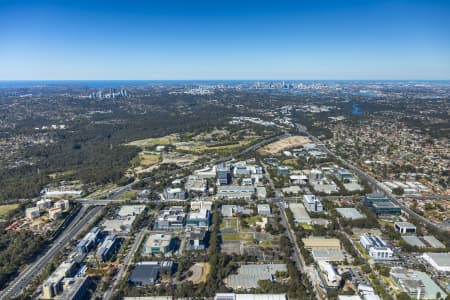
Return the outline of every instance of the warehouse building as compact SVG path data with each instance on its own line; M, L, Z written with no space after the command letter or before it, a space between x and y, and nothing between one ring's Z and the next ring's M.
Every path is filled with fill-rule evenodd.
M309 237L307 238L303 238L302 241L304 243L304 247L309 250L341 250L341 247L340 240L335 238L310 237Z
M276 272L286 272L287 270L286 264L252 264L250 265L241 265L238 270L238 274L233 274L228 276L228 286L234 289L249 289L258 287L258 281L263 280L267 280L274 281L274 276Z
M360 212L355 208L336 208L336 210L338 213L338 214L344 218L353 220L357 220L366 218L366 216Z
M428 263L436 270L440 272L444 272L446 273L450 272L450 254L449 252L443 253L435 253L427 252L422 255L422 258Z
M305 208L303 204L299 203L289 203L289 208L291 211L294 217L294 221L298 223L312 224L311 223L311 219Z

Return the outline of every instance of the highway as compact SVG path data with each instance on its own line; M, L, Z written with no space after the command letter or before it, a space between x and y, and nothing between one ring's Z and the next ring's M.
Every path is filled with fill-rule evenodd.
M416 213L408 207L402 202L394 195L382 184L374 178L354 165L350 162L342 158L334 153L324 146L322 142L314 136L304 130L302 130L311 140L319 146L321 150L325 152L336 160L340 161L343 166L352 171L359 177L365 180L373 187L375 191L381 192L391 199L391 201L401 207L401 209L405 212L411 217L425 224L430 227L440 230L449 231L450 229L448 228L434 223ZM297 124L297 128L303 125Z
M10 299L18 296L24 288L28 286L35 276L37 276L48 263L81 231L90 226L95 219L96 215L102 210L101 206L92 208L91 210L87 212L88 206L83 206L73 220L54 242L53 242L51 247L36 260L30 264L28 268L20 273L18 275L4 290L0 292L0 299Z

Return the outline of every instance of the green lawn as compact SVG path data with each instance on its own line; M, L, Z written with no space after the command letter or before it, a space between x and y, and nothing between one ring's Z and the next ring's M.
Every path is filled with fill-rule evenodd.
M312 226L310 224L304 223L299 224L306 230L312 230Z
M245 218L245 221L251 226L256 226L254 225L258 222L261 222L262 221L262 217L260 216L253 216L251 217Z
M9 212L17 208L18 208L19 204L9 204L7 205L0 205L0 217L4 217L8 215Z
M224 218L221 223L220 226L221 229L228 228L237 229L237 218Z

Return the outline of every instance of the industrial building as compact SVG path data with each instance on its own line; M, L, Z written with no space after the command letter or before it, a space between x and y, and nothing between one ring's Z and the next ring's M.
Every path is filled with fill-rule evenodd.
M318 264L320 272L319 273L320 278L321 277L322 281L324 284L326 289L337 289L340 285L341 278L337 273L333 265L325 261L319 261Z
M395 222L394 225L395 230L402 234L415 233L416 231L416 227L415 225L408 222Z
M303 202L305 207L308 211L315 212L322 212L323 210L323 206L320 200L320 198L314 195L310 194L303 196Z
M173 266L173 261L163 261L159 262L155 261L148 261L146 262L141 262L136 264L129 278L129 282L135 285L140 286L151 285L156 284L159 280L161 272L166 272L171 273Z
M313 249L311 252L313 257L316 262L323 261L337 262L341 262L345 260L345 256L343 252L340 250L320 249Z
M227 281L229 286L235 289L245 289L258 288L258 280L268 280L273 281L275 273L279 271L284 272L288 270L285 264L252 264L250 265L241 265L238 270L238 274L229 275Z
M164 255L171 253L175 248L176 243L171 234L150 234L147 239L144 245L144 254L149 255L165 254Z
M311 237L313 236L307 238L303 238L302 241L304 244L304 248L308 249L309 250L340 250L341 248L340 240L335 238Z
M299 203L289 203L289 208L291 211L294 217L294 221L298 223L312 224L311 223L311 219L305 208L303 204Z
M145 207L145 205L122 205L118 213L118 216L122 218L124 218L130 216L136 216L140 214L144 211Z
M220 186L217 188L217 192L216 197L220 199L251 199L252 195L256 194L255 193L255 188L250 186L243 186L231 185L229 186Z
M448 295L425 273L418 271L396 267L391 269L390 275L393 280L398 288L406 293L413 299L436 299L436 294L440 293L441 297L444 298Z
M450 272L450 252L442 253L437 253L427 252L422 255L422 258L433 267L436 271L443 272L447 273Z
M100 261L104 262L110 259L117 250L120 244L120 240L114 234L110 234L105 238L103 242L97 250L96 253L96 258Z
M366 218L367 217L355 208L336 208L337 213L343 217L344 218L353 220L357 220Z

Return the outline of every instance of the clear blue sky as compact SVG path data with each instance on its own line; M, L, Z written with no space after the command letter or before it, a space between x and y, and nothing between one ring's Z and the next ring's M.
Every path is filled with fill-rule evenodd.
M0 0L0 80L93 79L450 79L450 1L421 0L387 1L358 0L352 1L341 0L253 1L238 0L180 1L96 1L45 1Z

